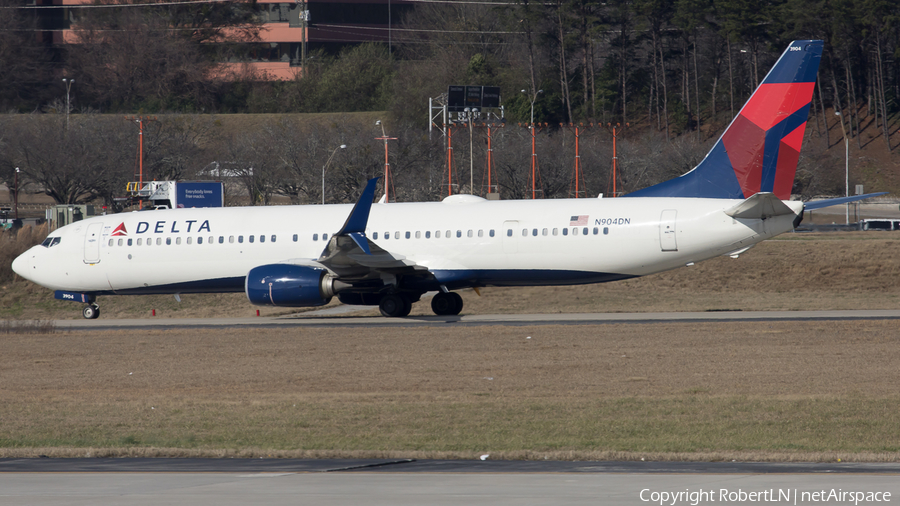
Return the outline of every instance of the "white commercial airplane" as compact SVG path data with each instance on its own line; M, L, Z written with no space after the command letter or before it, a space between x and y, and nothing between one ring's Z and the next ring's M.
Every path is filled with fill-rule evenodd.
M437 315L456 315L462 310L462 299L454 290L470 287L568 285L611 281L656 273L726 254L737 255L759 242L795 228L804 211L864 198L870 195L807 203L789 200L823 45L821 41L793 41L703 161L688 174L616 199L589 199L490 201L470 195L450 196L441 202L373 204L376 180L369 181L356 205L180 209L125 213L92 218L59 228L12 263L16 274L56 291L56 298L83 302L85 319L99 316L96 298L101 295L245 292L252 304L297 307L326 305L335 295L345 304L378 305L384 316L405 316L425 292L437 291L430 304Z

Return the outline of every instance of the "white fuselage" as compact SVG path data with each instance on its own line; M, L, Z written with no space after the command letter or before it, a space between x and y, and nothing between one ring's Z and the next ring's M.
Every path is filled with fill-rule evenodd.
M793 214L763 220L740 220L724 213L740 200L685 198L643 198L491 201L461 194L440 202L373 204L365 236L383 249L453 281L455 286L579 284L647 275L738 250L792 229ZM326 246L328 237L339 230L350 212L352 205L329 205L157 210L94 217L61 228L50 235L59 238L58 245L34 247L14 261L15 272L50 289L88 293L171 293L241 291L247 271L262 264L315 262ZM803 211L801 202L786 202L798 214Z

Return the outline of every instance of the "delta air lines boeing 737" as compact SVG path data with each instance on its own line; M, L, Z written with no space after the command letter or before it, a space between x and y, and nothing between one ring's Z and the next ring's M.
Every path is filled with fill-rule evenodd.
M471 287L566 285L605 282L647 275L727 254L736 255L762 241L795 228L804 211L866 197L861 196L810 203L789 200L822 51L823 41L794 41L787 49L702 162L688 174L616 199L587 199L490 201L471 195L448 196L442 202L373 204L376 180L370 180L355 205L314 205L274 207L179 209L126 213L91 218L60 228L12 262L16 274L56 291L56 298L83 302L85 319L99 316L96 298L101 295L245 292L252 304L291 307L323 306L336 296L345 304L378 305L384 316L405 316L425 292L436 291L430 306L437 315L456 315L462 310L462 299L454 290Z

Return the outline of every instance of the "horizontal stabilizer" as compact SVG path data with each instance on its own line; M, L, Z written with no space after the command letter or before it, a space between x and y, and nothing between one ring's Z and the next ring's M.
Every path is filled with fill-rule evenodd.
M736 206L725 211L726 214L737 219L759 219L764 220L775 216L792 215L796 213L773 193L756 193Z
M868 194L860 195L815 201L804 203L804 210L813 210L857 201L873 197L887 194L889 192L880 192Z

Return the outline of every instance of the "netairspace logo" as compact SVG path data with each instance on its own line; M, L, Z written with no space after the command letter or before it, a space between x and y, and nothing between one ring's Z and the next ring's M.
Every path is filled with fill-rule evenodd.
M686 505L695 506L710 503L722 504L729 503L778 503L794 505L812 503L851 504L857 506L862 504L891 502L891 493L880 491L846 491L842 489L836 489L812 491L800 491L796 489L770 489L749 491L741 489L734 490L721 488L723 489L701 489L697 490L685 489L681 491L657 491L649 489L641 489L639 496L641 501L666 506Z

